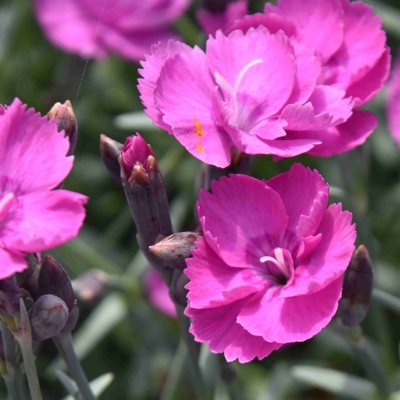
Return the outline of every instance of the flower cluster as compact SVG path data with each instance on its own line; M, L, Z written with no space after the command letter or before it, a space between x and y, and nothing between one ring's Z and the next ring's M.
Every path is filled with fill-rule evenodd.
M267 4L264 14L256 14L235 22L229 32L218 31L215 36L208 38L205 53L199 47L191 48L183 43L170 41L167 46L159 44L153 46L151 55L146 57L138 87L147 113L156 124L170 133L193 155L206 163L225 168L231 163L231 148L236 147L247 154L272 154L278 157L290 157L305 153L321 156L329 156L347 151L364 142L376 126L377 120L373 114L356 108L372 99L388 76L390 56L380 18L373 15L372 8L361 3L351 3L346 0L329 0L313 1L281 0L276 7Z
M212 184L212 194L204 190L200 194L197 210L204 236L197 242L198 248L192 252L194 257L187 260L186 274L190 280L186 314L194 319L190 330L198 342L208 342L210 349L218 354L223 351L228 362L238 358L240 362L247 362L256 357L263 358L286 343L303 341L312 337L328 324L337 309L342 289L342 278L352 256L356 237L355 226L351 224L351 213L342 211L341 204L332 204L327 208L329 188L317 171L312 171L299 164L294 164L290 171L277 176L267 182L243 175L232 175Z
M147 53L151 45L160 41L164 42L169 39L178 37L170 30L170 25L183 14L189 4L189 0L170 0L142 1L130 0L124 1L84 0L35 0L34 3L36 16L48 39L56 45L67 51L81 55L101 59L105 58L109 53L116 53L129 60L138 61Z

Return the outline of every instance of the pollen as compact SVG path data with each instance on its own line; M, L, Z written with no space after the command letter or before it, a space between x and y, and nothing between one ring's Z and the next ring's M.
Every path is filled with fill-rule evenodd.
M194 132L197 137L200 138L204 136L204 131L202 126L199 120L195 117L194 118Z
M196 146L196 148L199 152L203 153L204 152L204 148L198 143Z

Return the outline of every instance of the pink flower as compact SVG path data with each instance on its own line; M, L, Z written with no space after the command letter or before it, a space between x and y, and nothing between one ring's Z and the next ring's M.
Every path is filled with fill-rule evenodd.
M400 59L397 59L392 72L390 80L388 86L387 109L387 113L389 130L393 138L397 143L400 147Z
M304 1L286 0L280 2L276 13L267 5L268 14L257 14L235 22L233 31L226 36L220 31L208 39L205 53L197 47L193 49L179 42L169 42L168 46L156 45L144 63L138 88L146 111L156 124L170 133L194 156L209 164L224 168L231 163L231 146L249 154L272 154L279 157L290 157L305 153L321 156L329 156L347 151L363 143L377 125L377 119L372 113L354 108L370 100L381 87L387 76L390 57L380 19L372 14L372 9L364 4L335 0Z
M163 280L159 272L152 267L148 272L146 278L146 286L148 297L152 304L160 311L168 316L172 317L176 317L176 308L169 295L169 291L167 286Z
M214 35L219 28L223 31L228 30L235 21L235 20L243 18L247 14L248 6L248 0L220 1L211 0L204 7L199 9L196 14L197 19L201 27L206 34Z
M69 142L62 132L58 133L55 120L42 117L31 109L25 112L26 107L16 98L8 108L1 108L2 114L0 120L0 280L28 267L23 254L30 252L38 252L55 247L71 239L77 235L85 216L83 205L88 200L85 196L65 190L50 190L55 188L65 179L72 167L73 157L66 157L69 147Z
M144 55L150 48L151 44L167 40L176 36L170 29L170 25L184 13L189 4L189 0L156 0L148 1L126 0L114 0L110 1L98 0L35 0L34 4L36 16L47 38L54 44L67 51L78 54L84 57L88 56L100 59L104 58L110 53L116 53L127 59L135 61L142 59Z
M193 318L190 330L197 342L207 342L212 352L223 353L228 361L237 359L241 362L248 362L256 357L262 359L286 343L305 341L315 335L330 322L337 309L342 289L342 278L352 256L356 237L355 226L351 224L352 213L342 211L341 204L332 204L327 208L329 188L317 171L313 171L295 163L289 172L281 174L266 182L242 175L232 175L212 184L212 194L204 190L200 194L197 210L204 236L198 242L197 250L192 251L193 258L188 259L185 273L190 280L186 315Z

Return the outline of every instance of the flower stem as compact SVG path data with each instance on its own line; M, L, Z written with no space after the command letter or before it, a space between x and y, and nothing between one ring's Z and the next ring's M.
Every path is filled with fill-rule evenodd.
M31 397L32 400L42 400L42 396L39 382L36 369L35 360L31 343L28 343L22 340L20 343L21 352L23 357L24 364L29 386Z
M73 345L71 334L66 335L53 337L53 341L56 343L57 348L67 365L71 376L77 385L82 396L84 400L97 400L91 389L85 374L79 361L76 355Z
M13 335L4 323L5 322L0 321L0 328L2 336L4 348L4 352L6 365L6 372L3 376L7 389L8 395L11 400L22 400L24 397L22 391L23 390L22 377L17 361L15 350L15 343Z

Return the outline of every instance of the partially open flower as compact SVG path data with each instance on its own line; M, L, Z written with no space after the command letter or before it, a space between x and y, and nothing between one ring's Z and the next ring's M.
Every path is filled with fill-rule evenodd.
M342 279L353 252L356 235L355 226L351 224L351 213L342 211L341 204L332 204L327 209L329 188L317 171L312 171L299 164L294 164L290 171L277 176L266 182L242 175L230 175L212 183L212 193L202 190L198 204L198 214L204 234L197 242L197 249L192 251L193 257L187 260L187 267L184 272L190 280L186 315L194 318L190 330L198 342L208 342L211 352L224 353L228 362L238 358L240 362L248 362L256 357L262 359L285 343L305 341L315 335L330 322L337 309L342 290Z

